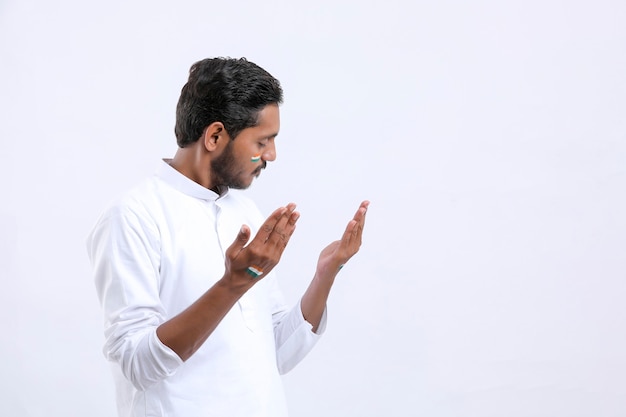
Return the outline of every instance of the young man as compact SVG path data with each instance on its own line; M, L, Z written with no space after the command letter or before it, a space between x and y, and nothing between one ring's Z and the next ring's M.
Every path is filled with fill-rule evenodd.
M273 272L300 217L293 203L277 209L265 221L254 204L241 193L276 156L275 139L279 131L279 104L283 101L280 83L263 69L244 59L215 59L202 60L192 66L178 103L175 133L179 147L173 159L163 161L156 175L139 185L105 211L88 238L88 250L94 269L96 286L105 316L105 356L112 361L120 416L230 417L249 416L279 417L287 415L280 375L292 369L311 349L325 328L325 310L328 293L340 268L359 250L368 202L363 202L339 239L322 250L313 278L301 301L291 308L285 306Z

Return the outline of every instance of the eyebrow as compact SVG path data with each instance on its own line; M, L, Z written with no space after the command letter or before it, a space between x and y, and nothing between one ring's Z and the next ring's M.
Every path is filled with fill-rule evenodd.
M268 140L276 138L278 134L278 132L275 133L261 137L257 140Z

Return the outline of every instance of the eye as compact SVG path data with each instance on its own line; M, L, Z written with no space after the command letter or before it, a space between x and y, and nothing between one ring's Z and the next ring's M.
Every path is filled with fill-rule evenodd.
M258 142L258 144L260 148L264 148L266 145L266 143L260 142Z

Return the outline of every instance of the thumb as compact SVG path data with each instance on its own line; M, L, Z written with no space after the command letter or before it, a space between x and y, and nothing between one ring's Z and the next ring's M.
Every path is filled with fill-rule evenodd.
M235 240L227 250L226 255L230 257L235 257L244 247L247 243L250 237L251 232L248 226L243 225L240 230Z

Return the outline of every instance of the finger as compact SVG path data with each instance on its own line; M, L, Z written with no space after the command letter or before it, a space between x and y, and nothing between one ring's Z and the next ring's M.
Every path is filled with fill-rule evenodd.
M358 221L352 218L348 224L345 229L343 235L341 239L341 246L345 248L349 248L353 242L357 239L358 235L359 225Z
M362 201L353 218L348 225L344 234L342 241L344 241L348 244L358 243L360 246L361 242L362 232L364 227L367 210L369 206L369 201Z
M295 225L298 220L301 214L295 211L290 215L289 219L288 224L295 226Z
M255 243L265 243L273 231L275 226L283 217L287 210L287 207L280 207L273 212L266 220L262 225L259 230L254 240Z
M296 223L299 217L299 213L295 211L295 204L292 203L287 206L287 211L283 216L276 224L271 234L269 235L266 243L277 248L282 252L286 246L295 229Z
M235 258L237 255L244 247L248 241L251 233L249 227L245 225L243 225L240 230L236 237L234 242L227 248L226 252L226 256L231 259Z
M354 220L358 221L362 224L364 224L366 214L370 203L366 200L361 203L356 213L355 212Z
M369 201L366 201L362 202L358 210L356 215L358 224L357 236L359 241L359 245L361 242L362 234L365 224L366 217L369 206Z

